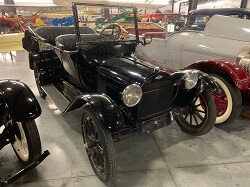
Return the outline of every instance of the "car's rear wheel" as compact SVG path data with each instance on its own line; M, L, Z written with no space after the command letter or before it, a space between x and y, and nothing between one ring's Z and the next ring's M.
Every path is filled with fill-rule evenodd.
M93 169L95 173L100 180L104 182L111 182L115 179L116 173L116 162L114 150L113 141L111 134L107 132L102 128L101 123L93 112L91 108L87 106L83 109L82 118L82 132L84 144L86 151Z
M183 131L187 133L192 135L197 136L203 135L209 132L213 127L215 123L216 115L216 108L215 104L211 95L208 91L203 91L195 100L188 105L186 111L179 117L176 120L177 123Z
M218 95L216 95L212 93L212 95L215 101L217 109L217 112L216 125L224 125L228 124L234 120L240 115L242 104L242 99L241 94L238 88L234 85L221 76L220 75L210 74L213 78L218 84L222 90L222 94Z
M34 64L33 68L34 66L34 75L38 91L40 96L44 99L45 99L47 95L44 91L41 86L41 83L38 75L39 73L38 74L38 69L35 63Z
M34 120L22 122L19 122L12 120L12 123L11 123L14 134L15 132L14 138L14 142L13 140L12 146L18 158L23 164L27 165L33 162L41 155L42 151L40 138L38 130L36 124Z

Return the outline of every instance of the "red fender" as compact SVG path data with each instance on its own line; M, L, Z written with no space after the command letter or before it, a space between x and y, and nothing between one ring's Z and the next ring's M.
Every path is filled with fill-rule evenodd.
M197 69L207 73L216 73L221 74L226 76L230 76L230 77L235 84L241 91L246 90L250 87L250 76L247 71L237 64L231 62L225 61L218 61L212 60L209 60L205 61L199 61L185 68L186 69Z

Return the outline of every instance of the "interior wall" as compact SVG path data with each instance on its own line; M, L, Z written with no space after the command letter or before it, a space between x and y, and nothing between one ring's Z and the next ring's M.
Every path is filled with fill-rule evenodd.
M197 9L201 9L214 8L239 8L241 3L241 0L219 0L221 1L210 2L202 4L198 4L198 5Z
M250 8L250 0L248 0L247 7L248 8Z
M239 8L241 3L241 0L218 0L220 1L216 1L204 3L200 3L198 4L197 9L204 9L221 8ZM179 13L179 7L181 2L186 2L189 0L182 0L174 4L174 13ZM187 14L188 12L188 6L182 6L180 12L183 14ZM160 9L163 11L166 10L170 10L172 9L172 5L168 6ZM249 9L250 7L250 0L249 0L247 6Z

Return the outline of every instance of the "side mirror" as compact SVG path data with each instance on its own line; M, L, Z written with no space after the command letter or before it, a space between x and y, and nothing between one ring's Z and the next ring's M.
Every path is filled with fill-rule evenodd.
M141 45L147 45L151 43L152 41L152 36L150 34L146 34L142 36L142 40L144 41L140 42L143 44Z

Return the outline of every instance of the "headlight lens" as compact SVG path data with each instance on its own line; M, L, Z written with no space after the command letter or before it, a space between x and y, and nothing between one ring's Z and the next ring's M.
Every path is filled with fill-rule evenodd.
M187 89L191 89L195 87L198 81L198 71L194 70L189 70L189 72L188 70L184 76L185 84L185 88Z
M136 84L132 84L132 85L127 86L122 93L122 99L125 105L129 107L132 107L138 104L141 99L142 95L142 91L140 86Z
M147 34L143 36L144 44L147 45L151 43L152 41L152 36L149 34Z

